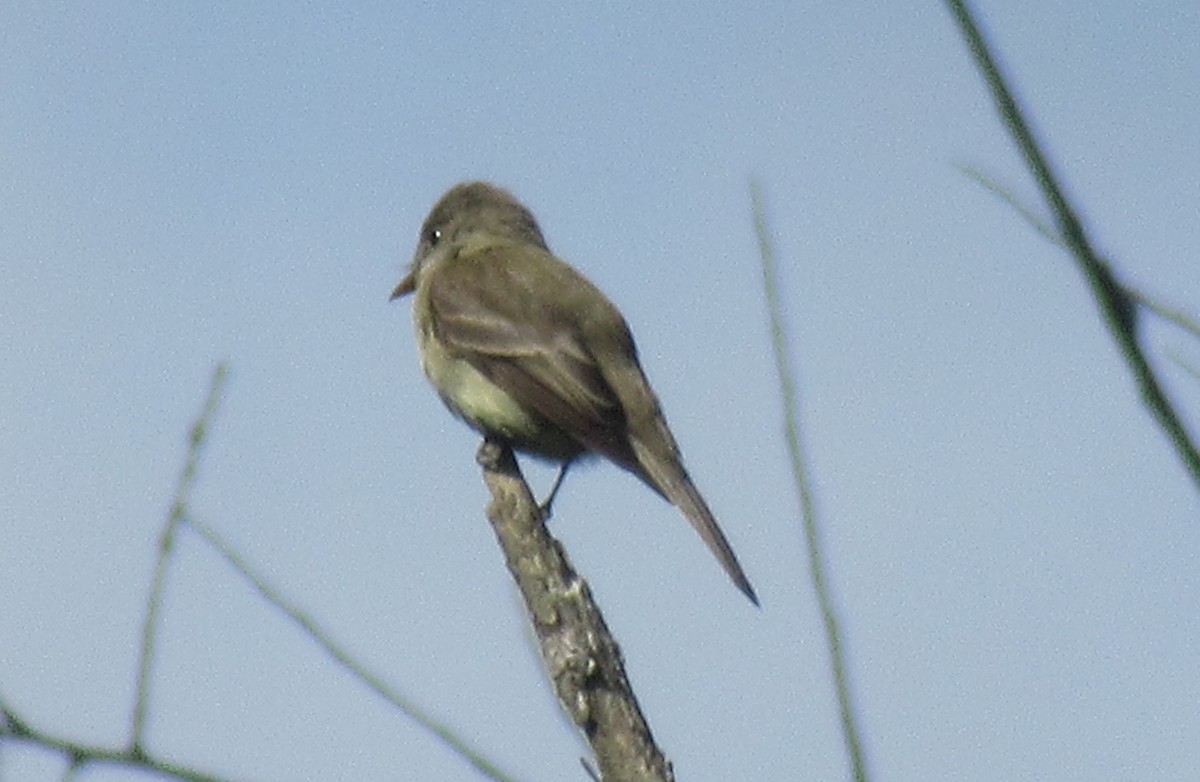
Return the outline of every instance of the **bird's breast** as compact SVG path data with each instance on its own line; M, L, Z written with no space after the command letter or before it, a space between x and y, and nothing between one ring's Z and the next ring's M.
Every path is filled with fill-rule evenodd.
M482 434L501 437L519 450L557 461L568 461L583 450L575 440L545 419L528 410L510 394L487 378L466 359L451 354L436 336L429 324L419 324L417 329L422 369L448 408Z

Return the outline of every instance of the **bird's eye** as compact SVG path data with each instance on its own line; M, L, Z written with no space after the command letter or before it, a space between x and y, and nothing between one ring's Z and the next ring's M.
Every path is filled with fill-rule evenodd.
M443 234L442 230L438 228L431 228L427 230L424 240L426 243L432 247L437 245L441 239Z

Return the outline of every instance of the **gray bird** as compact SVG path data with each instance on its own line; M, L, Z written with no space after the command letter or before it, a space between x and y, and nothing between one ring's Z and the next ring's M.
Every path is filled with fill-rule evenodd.
M514 449L563 464L555 491L572 461L588 454L600 454L628 471L681 510L737 586L757 606L759 601L722 530L682 464L680 452L640 365L630 330L617 308L589 280L550 252L532 213L508 192L484 181L453 186L435 205L423 224L410 269L391 294L392 300L415 292L414 317L422 368L446 405L480 433L508 442Z

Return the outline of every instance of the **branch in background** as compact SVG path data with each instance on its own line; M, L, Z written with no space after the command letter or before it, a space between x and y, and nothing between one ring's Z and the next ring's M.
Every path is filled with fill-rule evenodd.
M1050 241L1065 250L1070 250L1066 240L1036 215L1032 208L1018 200L1011 190L1000 185L997 181L975 168L967 165L958 165L959 170L1004 201L1030 223L1032 227ZM1200 339L1200 323L1181 308L1171 306L1164 303L1158 298L1130 285L1121 283L1121 287L1127 296L1159 317L1189 333L1195 338Z
M169 515L160 538L159 554L149 598L137 676L138 681L132 736L127 748L109 748L75 742L33 727L0 697L0 738L32 744L64 756L70 762L63 779L73 778L77 771L94 762L136 768L190 782L226 782L223 778L153 756L144 747L144 732L150 692L149 685L160 609L168 564L175 551L175 543L180 525L188 526L205 540L272 605L293 620L338 663L380 696L434 734L486 776L498 782L513 782L514 778L505 774L447 727L433 719L428 713L398 693L344 650L302 610L287 601L282 594L251 568L247 561L212 529L192 516L188 508L188 499L197 475L200 453L219 403L221 389L227 373L227 365L217 365L203 410L190 430L189 447Z
M190 430L189 446L184 467L180 474L171 508L160 537L159 554L148 602L137 675L136 695L130 740L126 748L111 748L75 742L34 727L0 698L0 738L28 743L62 755L70 762L63 778L74 778L80 769L96 763L131 767L190 782L225 782L223 778L153 756L145 750L143 741L157 626L168 564L173 552L178 527L185 515L189 495L197 474L199 459L209 426L217 410L221 388L227 373L227 366L223 362L216 367L203 410Z
M173 551L178 526L186 511L187 504L197 473L200 456L210 423L218 408L221 389L227 374L227 364L221 361L215 369L206 400L201 413L190 430L189 446L183 469L178 480L172 505L160 537L159 553L148 599L137 672L135 701L129 746L131 754L143 753L144 731L149 700L150 683L158 624L168 565Z
M1080 221L1051 170L964 0L946 0L987 83L999 112L1049 204L1057 225L1054 235L1060 237L1077 261L1100 307L1105 320L1134 376L1145 403L1170 439L1184 465L1200 489L1200 453L1162 389L1139 344L1137 330L1137 302L1119 282L1108 264L1096 255Z
M826 579L825 562L806 462L800 445L795 384L789 359L780 303L774 252L766 222L760 186L752 179L751 194L754 226L759 245L772 341L780 383L785 425L785 440L798 493L809 566L809 574L823 619L841 720L842 732L854 779L858 782L866 782L868 776L857 720L853 707L846 667L845 652L833 599Z
M584 734L592 747L602 779L617 782L674 782L672 767L655 743L625 675L619 647L606 626L586 583L573 570L560 544L547 532L542 514L521 475L510 448L497 442L485 439L476 456L492 498L486 512L502 548L509 569L526 604L548 674L566 714Z
M195 477L199 451L204 442L209 423L216 411L220 388L226 374L226 367L222 363L217 368L203 412L191 430L191 444L163 538L143 641L142 664L139 668L138 713L144 721L150 653L153 648L154 620L161 598L163 576L178 526L185 523L216 550L234 570L248 580L264 599L294 622L343 668L377 694L433 734L487 777L500 782L514 782L512 778L472 747L449 727L437 721L426 711L388 685L383 679L354 658L304 611L283 597L282 593L251 567L248 561L210 527L194 517L187 508L187 496ZM131 749L137 753L142 753L140 723L134 735L138 738Z
M140 747L119 749L110 748L76 742L47 732L33 726L27 720L16 713L0 695L0 739L31 744L63 756L69 763L63 778L71 778L79 769L92 764L106 764L138 769L189 782L230 782L227 778L217 776L154 756Z
M1186 372L1196 380L1200 380L1200 368L1184 359L1181 355L1173 351L1168 351L1168 356L1173 360Z
M261 575L231 546L210 527L189 515L184 518L185 523L219 553L233 569L249 581L267 603L275 607L295 623L341 666L379 696L435 735L489 778L502 782L513 782L514 778L506 774L484 756L475 750L449 727L437 721L425 710L387 684L381 676L370 671L366 666L355 659L302 609L289 601Z

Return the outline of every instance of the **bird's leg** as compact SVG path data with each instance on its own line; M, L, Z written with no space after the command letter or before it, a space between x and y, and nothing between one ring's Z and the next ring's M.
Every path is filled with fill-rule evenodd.
M571 459L563 462L553 485L548 496L539 506L544 521L549 519L551 515L551 510L552 503L562 485L572 461Z
M493 470L497 469L504 454L505 450L509 448L508 444L501 440L490 436L485 436L476 452L476 462L482 467Z

